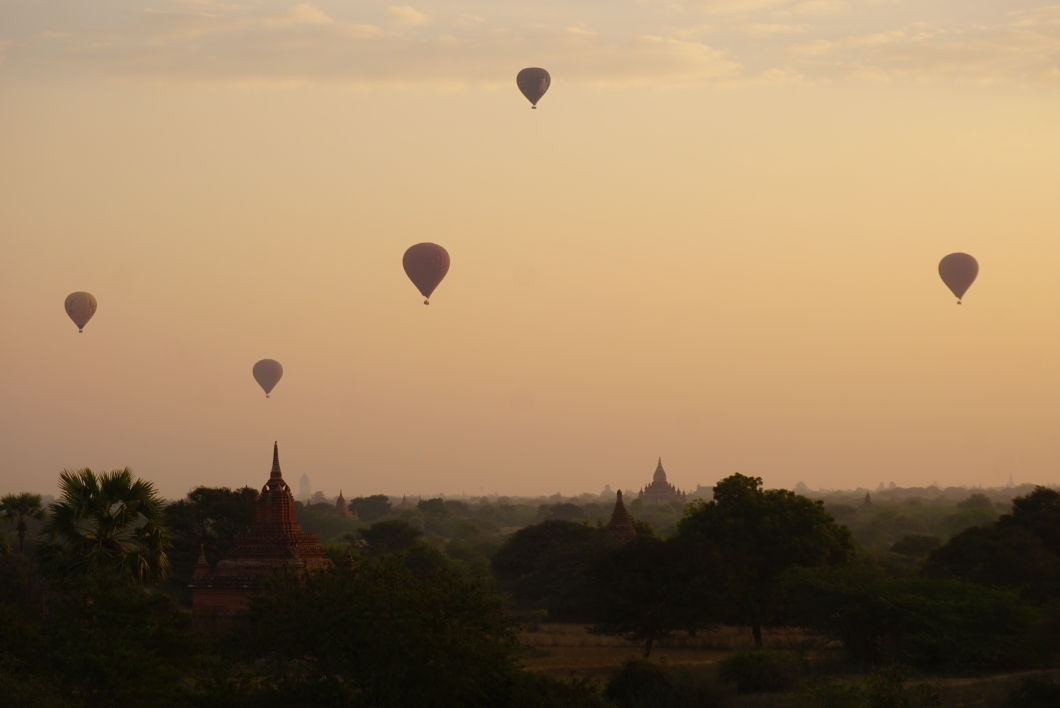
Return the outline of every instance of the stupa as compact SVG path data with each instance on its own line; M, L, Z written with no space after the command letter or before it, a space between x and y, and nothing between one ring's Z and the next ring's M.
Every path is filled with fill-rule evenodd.
M274 444L273 464L268 482L263 487L257 502L255 520L247 533L236 536L233 545L218 564L211 569L202 553L195 568L190 586L192 593L192 619L196 626L208 629L216 627L245 612L247 598L260 591L263 579L278 572L303 573L332 566L316 535L303 532L297 520L295 502L290 489L282 477L278 457L278 445Z
M636 532L631 519L623 503L622 495L622 491L618 489L616 502L611 519L607 527L607 533L623 542L628 542L633 541L636 537Z

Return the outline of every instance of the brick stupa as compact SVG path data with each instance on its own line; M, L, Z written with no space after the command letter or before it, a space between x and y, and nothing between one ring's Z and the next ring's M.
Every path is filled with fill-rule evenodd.
M279 572L293 572L302 573L332 566L315 534L304 533L297 520L295 502L289 487L282 478L278 457L278 447L275 443L271 474L257 501L255 521L246 533L236 536L233 545L212 570L202 553L196 565L191 585L193 609L192 614L194 625L208 629L224 624L245 611L247 598L259 592L263 578Z
M631 519L623 503L622 495L622 491L618 489L616 502L611 519L607 527L607 532L613 537L623 542L628 542L633 541L636 537L636 532Z

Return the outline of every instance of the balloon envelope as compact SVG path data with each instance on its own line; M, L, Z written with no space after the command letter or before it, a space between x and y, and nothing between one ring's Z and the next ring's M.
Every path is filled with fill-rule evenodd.
M938 268L942 280L960 301L968 289L976 279L979 269L976 259L970 255L963 253L954 253L946 256L940 261Z
M83 332L83 328L96 312L97 306L97 302L92 294L85 292L75 292L67 296L65 303L65 309L68 315L71 319L79 328L79 332Z
M406 250L403 257L403 266L406 273L409 278L426 299L424 304L429 304L429 298L433 292L448 272L450 264L450 257L446 250L437 244L429 243L419 243Z
M257 362L253 368L253 375L255 379L265 392L267 399L271 391L279 381L283 374L283 367L279 362L269 359L265 359Z
M547 91L550 85L550 76L548 72L541 68L525 68L518 73L517 78L517 85L519 89L527 99L531 102L533 107L536 108L536 104L543 96Z

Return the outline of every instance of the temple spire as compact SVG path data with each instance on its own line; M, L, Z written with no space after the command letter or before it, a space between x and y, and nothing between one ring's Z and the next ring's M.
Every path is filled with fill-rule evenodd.
M278 443L274 441L274 453L270 479L282 479L278 455Z
M654 474L653 478L653 482L665 484L667 482L666 475L665 471L661 463L661 455L658 460L657 468Z
M200 544L200 555L193 569L193 580L197 580L208 576L211 570L211 568L205 556L204 545Z
M614 537L623 542L628 542L636 539L636 532L631 519L623 503L622 496L622 491L619 489L617 493L617 499L611 519L607 527L607 531Z

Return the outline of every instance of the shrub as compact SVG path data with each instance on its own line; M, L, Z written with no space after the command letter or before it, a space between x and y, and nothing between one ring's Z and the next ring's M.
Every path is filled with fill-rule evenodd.
M1020 687L1013 692L1006 704L1007 708L1054 708L1060 704L1060 683L1056 683L1051 679L1032 677L1024 679Z
M668 669L643 659L631 659L626 662L613 674L604 691L604 697L620 708L717 708L723 705L726 692L713 677L702 671L694 671L687 668L679 669Z
M842 682L829 678L806 681L799 689L800 705L808 708L938 708L941 704L936 686L926 683L907 685L907 671L900 665L893 665L877 670L863 679Z
M740 651L725 659L721 664L721 677L725 682L735 684L739 692L745 693L788 690L796 684L799 674L798 658L791 652L756 649Z

